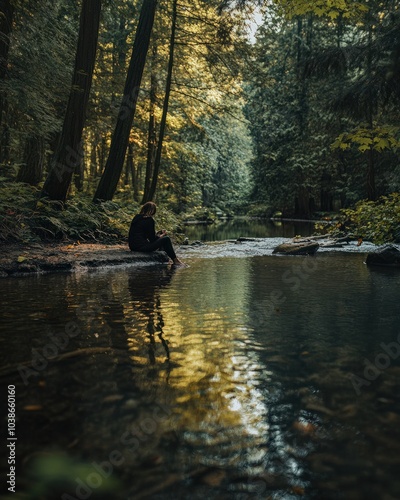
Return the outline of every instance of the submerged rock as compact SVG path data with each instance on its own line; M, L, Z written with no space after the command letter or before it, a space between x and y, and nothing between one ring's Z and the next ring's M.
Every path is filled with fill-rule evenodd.
M238 242L256 242L260 240L258 237L258 239L256 238L243 237L239 237L235 242L237 243Z
M196 240L192 242L189 241L189 238L185 238L185 239L182 244L182 245L189 246L201 246L205 244L202 241L198 240Z
M366 261L366 264L370 266L400 267L400 250L393 245L388 245L383 248L379 251L368 254Z
M318 249L320 245L314 242L308 243L284 243L276 247L273 251L274 255L276 253L288 255L311 255L315 254Z

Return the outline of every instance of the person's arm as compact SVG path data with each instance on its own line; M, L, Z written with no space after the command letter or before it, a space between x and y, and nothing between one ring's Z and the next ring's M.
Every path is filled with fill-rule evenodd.
M160 238L156 235L155 230L155 222L153 218L151 217L149 217L147 222L148 230L147 237L150 242L156 241L156 240Z

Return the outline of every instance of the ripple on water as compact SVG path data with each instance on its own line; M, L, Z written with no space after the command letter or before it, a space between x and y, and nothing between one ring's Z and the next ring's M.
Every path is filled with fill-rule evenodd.
M42 349L49 341L49 324L53 332L61 333L70 320L78 324L80 332L59 354L85 349L85 354L50 361L26 386L12 372L4 378L4 384L16 383L19 396L20 459L39 453L63 452L77 464L101 463L116 449L125 459L115 476L121 483L111 497L186 498L376 498L399 498L400 407L399 362L395 360L357 394L349 376L363 377L366 358L373 361L382 350L382 343L394 342L398 335L400 276L397 272L375 273L363 265L363 255L330 254L323 260L317 254L318 267L299 274L296 268L306 259L257 255L250 258L220 257L206 261L190 253L191 268L173 270L158 266L75 276L50 276L24 280L24 287L5 285L6 316L2 323L0 339L9 346L7 364L29 360L33 349ZM17 305L25 293L24 312Z
M291 239L278 237L279 238L258 238L253 241L245 241L241 242L235 241L207 243L203 245L181 246L179 249L180 256L185 259L187 257L192 258L192 257L205 259L229 257L242 257L271 256L275 248L283 243L287 243L292 241ZM342 248L319 248L317 254L340 253L355 253L362 254L375 251L378 247L370 242L365 242L359 247L355 241L348 244L344 244ZM275 258L280 258L280 255L274 255ZM294 257L299 259L299 256Z

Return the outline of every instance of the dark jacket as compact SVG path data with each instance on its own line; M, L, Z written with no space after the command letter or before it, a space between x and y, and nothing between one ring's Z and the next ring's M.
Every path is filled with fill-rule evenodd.
M145 217L141 214L137 214L132 220L129 232L129 248L132 250L139 250L150 242L152 242L158 239L158 237L155 232L155 223L153 217Z

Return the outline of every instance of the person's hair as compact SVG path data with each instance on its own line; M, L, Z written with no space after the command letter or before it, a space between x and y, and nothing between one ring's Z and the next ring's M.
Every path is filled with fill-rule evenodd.
M151 216L155 215L156 211L157 208L155 203L150 201L148 202L147 202L141 207L140 214L144 216Z

